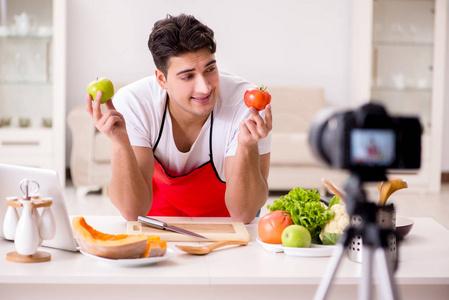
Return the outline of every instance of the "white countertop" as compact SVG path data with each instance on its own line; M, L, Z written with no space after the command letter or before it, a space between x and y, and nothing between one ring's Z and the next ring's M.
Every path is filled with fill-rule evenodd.
M134 293L133 299L150 295L173 295L165 299L187 298L187 295L195 295L195 299L212 299L211 294L217 300L217 293L223 293L223 299L256 299L272 299L283 292L300 292L304 299L310 299L324 274L330 257L295 257L280 253L270 253L255 241L257 237L257 220L246 226L253 239L247 246L215 251L205 256L195 256L183 253L173 246L177 244L200 244L196 242L169 242L168 247L174 250L176 254L174 258L152 265L129 268L119 267L95 260L82 254L47 248L39 248L52 254L52 258L49 262L29 264L14 263L6 260L6 253L16 250L12 242L0 240L0 299L11 299L5 296L15 294L14 299L29 297L35 298L42 292L42 298L49 299L60 297L58 293L64 291L64 299L74 299L88 287L91 294L95 291L109 299L123 299L119 296L126 291L127 299ZM446 300L449 293L449 231L431 218L414 218L415 223L411 232L399 246L399 268L394 275L403 299L419 299L431 290L436 300L440 294ZM361 272L361 264L353 262L344 256L332 288L337 293L330 298L335 299L348 297L348 290L356 294ZM126 233L126 222L120 217L85 216L87 223L101 231L114 234ZM195 218L195 221L231 221L225 218ZM26 285L30 285L30 289L19 288ZM124 286L133 286L129 290Z

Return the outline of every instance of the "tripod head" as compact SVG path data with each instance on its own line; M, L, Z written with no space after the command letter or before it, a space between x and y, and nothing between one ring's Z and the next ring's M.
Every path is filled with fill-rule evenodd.
M373 222L375 222L375 213L377 208L375 204L367 201L366 193L363 188L364 181L362 176L358 173L352 173L349 178L345 187L346 197L346 205L348 214L351 218L356 215L362 217L362 220ZM374 214L374 220L373 216Z

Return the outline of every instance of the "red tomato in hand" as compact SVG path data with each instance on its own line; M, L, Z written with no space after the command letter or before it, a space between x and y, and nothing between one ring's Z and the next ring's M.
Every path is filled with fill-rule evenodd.
M275 244L282 244L282 238L281 240L283 230L288 226L294 224L291 218L290 214L284 211L276 210L265 215L259 220L258 227L258 234L261 241L266 243Z
M271 102L271 95L267 90L266 92L266 87L262 87L258 88L255 88L247 90L244 95L244 100L245 104L249 107L253 107L258 111L265 109L265 106Z

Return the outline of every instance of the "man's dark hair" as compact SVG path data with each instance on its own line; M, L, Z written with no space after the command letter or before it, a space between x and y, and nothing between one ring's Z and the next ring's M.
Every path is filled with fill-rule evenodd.
M187 53L195 52L204 48L210 49L211 53L215 53L216 49L216 44L214 38L214 33L215 32L192 16L184 14L176 16L167 15L165 19L160 20L155 23L148 41L148 47L153 56L153 60L157 68L167 76L168 62L169 58L173 56L178 56Z

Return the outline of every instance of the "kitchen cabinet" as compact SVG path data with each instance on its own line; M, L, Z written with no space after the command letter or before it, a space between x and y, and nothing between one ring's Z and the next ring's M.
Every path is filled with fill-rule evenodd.
M0 163L4 163L55 169L58 173L62 184L65 183L65 54L65 1L55 0L0 0Z
M448 0L364 0L354 3L352 14L351 77L351 100L355 105L370 101L381 103L391 115L419 116L423 128L421 168L417 171L393 170L388 171L392 176L404 178L409 184L410 188L432 193L440 191L441 184L442 145L445 71Z

